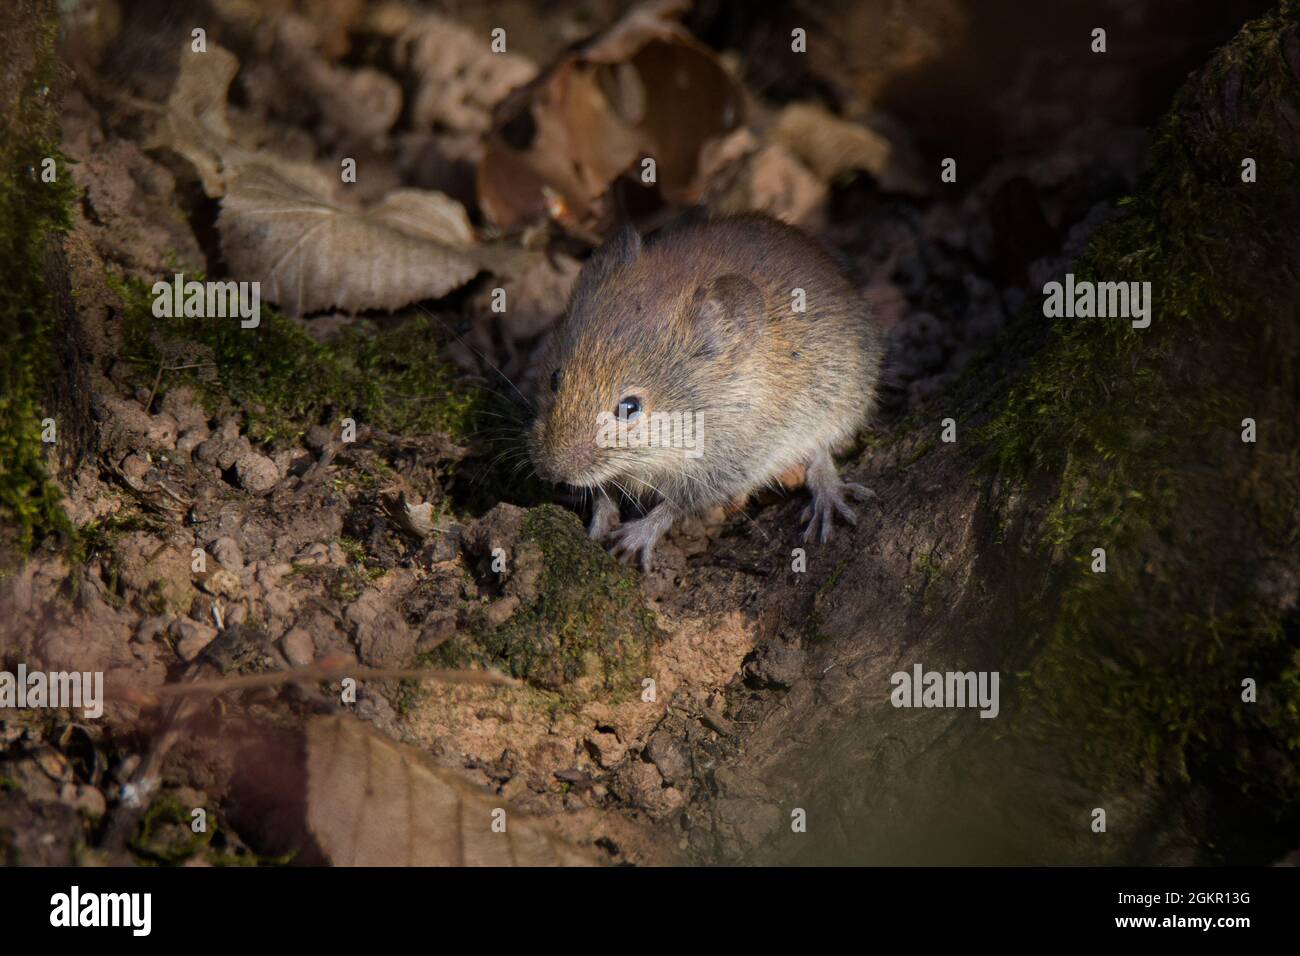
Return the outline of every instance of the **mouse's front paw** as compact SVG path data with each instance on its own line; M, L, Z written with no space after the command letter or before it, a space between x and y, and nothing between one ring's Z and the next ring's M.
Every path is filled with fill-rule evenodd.
M623 524L611 532L611 552L621 560L636 556L639 560L642 570L649 571L652 567L653 552L657 543L672 523L672 515L655 508L644 517Z
M619 523L619 509L609 498L597 498L588 527L588 537L592 540L600 541L606 538Z
M846 495L864 501L876 496L874 492L862 485L856 483L836 481L835 483L813 488L813 501L802 512L800 520L807 522L803 536L804 541L812 541L815 535L819 542L824 543L830 539L834 522L834 515L838 514L850 525L857 525L856 511L846 502Z

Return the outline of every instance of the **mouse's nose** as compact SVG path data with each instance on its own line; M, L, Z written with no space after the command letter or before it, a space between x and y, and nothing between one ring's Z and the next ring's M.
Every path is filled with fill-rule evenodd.
M553 466L547 470L551 472L551 480L574 484L581 484L584 478L590 471L595 462L595 451L594 444L589 442L568 444L556 450L551 460Z
M595 457L595 447L593 442L582 442L570 447L567 458L570 473L575 475L584 473L589 470L594 463Z

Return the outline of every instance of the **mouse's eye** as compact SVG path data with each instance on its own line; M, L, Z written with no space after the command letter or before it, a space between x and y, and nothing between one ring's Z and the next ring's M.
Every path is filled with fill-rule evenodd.
M560 375L559 370L557 369L552 372L550 379L550 388L553 394L558 392L559 387Z
M642 407L642 402L640 398L636 396L627 396L620 401L616 413L618 418L629 421L634 420L641 415Z

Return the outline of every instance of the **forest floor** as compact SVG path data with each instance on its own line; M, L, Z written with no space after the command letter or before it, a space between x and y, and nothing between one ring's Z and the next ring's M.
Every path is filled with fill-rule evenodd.
M939 437L945 418L973 427L984 415L968 402L1016 370L988 356L1043 283L1064 273L1137 185L1148 158L1147 113L1129 103L1081 123L1059 123L1026 76L1007 114L1044 117L1038 139L962 169L960 190L941 183L924 134L873 108L868 97L904 70L889 63L837 93L842 113L791 114L785 92L739 50L726 62L749 101L746 125L730 134L730 156L693 184L705 206L766 211L800 223L837 253L865 296L889 345L880 414L841 470L878 492L858 522L792 568L805 492L797 488L674 527L649 573L622 566L585 538L576 505L515 469L533 356L561 311L586 245L569 237L506 230L495 241L527 257L503 280L514 306L504 317L489 308L502 276L480 268L445 293L367 309L295 308L283 282L253 331L158 318L150 287L171 277L241 279L214 177L236 150L259 150L336 177L341 157L358 157L358 200L372 206L399 188L435 191L465 205L480 236L489 235L467 174L496 105L465 91L454 105L430 100L448 81L413 67L424 46L487 36L493 14L416 18L397 4L312 27L293 11L255 17L236 4L214 3L203 17L210 51L228 49L237 72L228 92L209 76L188 88L183 76L193 17L163 16L146 4L80 4L81 29L61 42L60 166L75 186L62 253L84 370L89 439L48 461L72 532L46 538L3 580L0 614L11 627L0 661L107 673L111 699L102 720L24 715L0 719L0 857L25 864L95 860L215 863L349 857L313 825L310 853L276 824L239 769L252 743L345 710L500 804L540 820L592 859L640 864L805 859L784 833L792 810L809 805L785 762L799 747L833 761L857 743L819 740L818 712L833 723L910 664L1006 667L997 645L958 638L945 616L959 606L981 619L1007 612L1004 596L984 594L971 568L1027 561L1029 514L1008 506L993 527L982 488ZM930 855L980 813L986 828L956 859L1023 862L1039 859L1033 808L998 797L1050 772L1001 781L1014 757L971 742L980 722L952 712L905 714L871 741L872 781L913 776L928 789L879 788L880 838L863 853L880 861ZM466 53L475 89L505 88L562 58L564 47L609 12L569 9L508 28L529 41L503 65ZM328 666L329 676L178 699L158 698L161 685ZM367 671L418 668L510 675L512 684L367 678ZM932 40L947 4L894 28L900 49ZM310 779L324 759L309 736L295 799L321 800ZM223 156L166 109L210 130L217 110L231 138ZM1184 59L1205 56L1216 24L1178 36ZM390 87L407 99L382 129L367 128ZM788 132L795 121L836 146L799 152ZM213 830L197 841L187 825L191 808L207 808ZM141 806L124 799L123 787L146 779L155 788ZM957 789L937 794L925 766L944 768ZM890 145L887 162L861 152L867 136ZM1104 853L1067 840L1076 861L1105 861ZM348 674L360 675L354 700L340 703Z

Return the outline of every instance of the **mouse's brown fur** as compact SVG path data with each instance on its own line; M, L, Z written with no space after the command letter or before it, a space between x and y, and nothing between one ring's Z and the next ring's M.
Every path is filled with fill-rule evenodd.
M864 303L825 251L796 229L762 216L741 216L686 226L643 244L628 227L591 256L578 278L568 312L555 331L545 360L538 417L530 437L530 453L542 476L598 491L590 532L597 539L613 533L616 551L638 553L647 568L657 541L676 518L738 499L802 465L814 497L806 537L828 538L834 513L855 521L844 494L870 495L865 488L840 482L829 454L852 437L874 410L882 348ZM689 413L700 437L697 457L664 436L692 439L695 432L661 432L659 441L644 446L651 423L677 424L663 414ZM617 528L613 493L620 489L638 497L650 492L660 501L645 517ZM612 440L611 421L624 401L636 396L642 411L627 420L629 441ZM794 289L805 290L806 311L794 312Z

